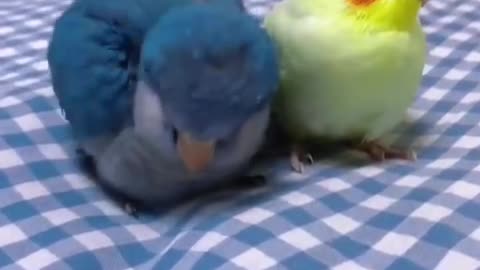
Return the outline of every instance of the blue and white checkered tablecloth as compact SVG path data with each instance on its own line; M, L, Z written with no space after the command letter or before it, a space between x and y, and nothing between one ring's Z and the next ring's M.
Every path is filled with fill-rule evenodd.
M392 138L400 145L412 145L418 151L418 161L414 163L392 162L381 165L362 164L359 157L346 153L322 160L302 176L290 172L285 160L267 166L267 173L278 180L270 187L222 201L204 198L166 213L155 215L143 215L136 219L124 214L85 176L81 174L74 161L75 153L68 126L60 114L50 85L45 53L53 21L70 2L66 0L0 0L0 266L4 269L325 269L345 270L366 269L412 269L467 270L480 269L480 85L480 0L431 0L421 15L428 36L430 52L422 89L410 110L404 128L398 130ZM251 0L248 5L253 13L260 15L267 11L270 3Z

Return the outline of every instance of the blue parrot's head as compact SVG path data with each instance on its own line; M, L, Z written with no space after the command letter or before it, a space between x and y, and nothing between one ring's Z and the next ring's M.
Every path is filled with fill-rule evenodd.
M227 9L199 3L175 9L163 17L148 33L143 45L140 66L142 78L156 94L161 102L165 125L170 128L177 151L188 169L198 171L206 167L215 156L219 148L235 142L239 130L269 106L277 89L279 80L279 71L274 44L255 19L234 8Z

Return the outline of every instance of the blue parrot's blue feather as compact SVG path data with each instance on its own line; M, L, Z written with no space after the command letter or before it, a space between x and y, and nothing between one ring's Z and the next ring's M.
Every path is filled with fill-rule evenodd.
M135 65L138 58L140 45L143 41L145 34L158 19L170 9L200 0L78 0L71 5L59 18L56 22L47 55L51 74L53 88L66 115L72 126L75 136L79 139L86 139L108 133L116 133L124 127L131 119L133 87L135 83L135 78L129 70L129 66ZM218 3L222 7L227 9L231 6L239 6L239 1L234 0L228 1L211 0L212 4Z
M278 78L277 61L272 41L253 18L242 12L235 11L227 12L222 8L197 4L193 4L188 8L173 10L160 19L149 32L143 45L141 64L144 69L142 75L145 80L149 82L167 104L167 109L173 110L170 116L178 128L188 131L199 138L217 139L232 131L253 114L266 106L272 99L277 87Z

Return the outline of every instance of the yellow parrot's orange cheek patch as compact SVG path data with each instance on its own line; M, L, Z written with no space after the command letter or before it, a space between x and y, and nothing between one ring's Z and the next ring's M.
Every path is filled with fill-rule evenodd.
M363 6L364 7L368 6L372 4L378 0L347 0L347 2L351 3L353 5L361 7Z

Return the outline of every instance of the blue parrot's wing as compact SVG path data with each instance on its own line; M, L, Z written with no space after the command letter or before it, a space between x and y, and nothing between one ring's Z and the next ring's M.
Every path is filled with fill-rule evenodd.
M142 20L141 11L132 0L108 1L79 0L69 7L56 22L47 55L50 69L53 88L61 106L71 124L76 137L83 139L116 132L122 128L131 117L133 90L132 84L134 77L129 70L133 64L131 60L137 58L138 51L137 46L146 26Z

